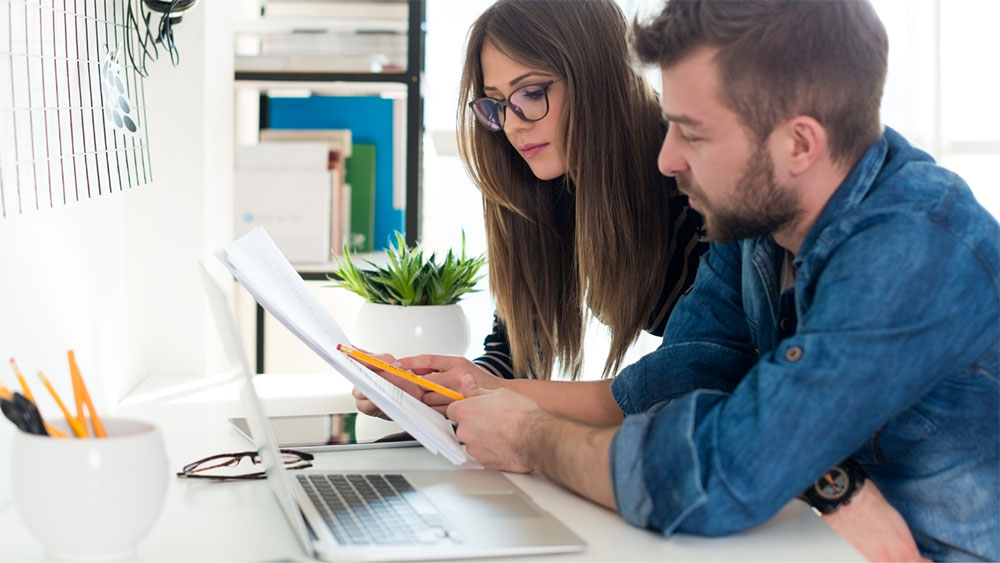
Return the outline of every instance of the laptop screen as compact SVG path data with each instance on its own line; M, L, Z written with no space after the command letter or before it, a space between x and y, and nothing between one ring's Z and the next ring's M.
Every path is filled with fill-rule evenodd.
M230 367L236 372L245 414L252 438L267 476L267 480L295 534L307 553L313 553L312 546L306 526L293 495L290 477L281 462L275 435L267 420L263 405L255 389L246 353L239 338L235 319L223 290L211 277L203 264L199 262L201 277L212 312Z

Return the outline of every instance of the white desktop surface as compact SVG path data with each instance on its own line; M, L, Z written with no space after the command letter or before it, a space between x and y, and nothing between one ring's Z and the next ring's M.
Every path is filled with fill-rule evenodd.
M222 376L180 381L158 376L144 382L110 414L146 420L159 426L164 436L171 473L164 509L153 529L137 548L142 561L235 561L310 560L296 541L268 486L262 481L218 483L181 480L172 476L182 465L212 454L250 450L250 445L225 419L244 414L231 376ZM593 504L538 476L509 474L509 478L543 508L553 513L589 544L582 553L504 558L499 560L539 561L861 561L862 557L799 501L793 501L765 524L743 533L724 538L708 538L680 535L667 538L628 525L615 513ZM270 416L355 410L348 382L338 375L286 375L269 374L257 376L257 386ZM480 466L473 461L459 468L419 447L318 453L313 466L334 469L440 469L473 470ZM44 549L25 529L12 503L0 511L0 561L45 561ZM365 425L386 424L366 416L358 421L358 433L364 435Z

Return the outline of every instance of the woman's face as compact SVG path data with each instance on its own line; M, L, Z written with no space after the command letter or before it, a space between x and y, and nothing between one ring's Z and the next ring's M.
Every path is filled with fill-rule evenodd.
M551 180L565 173L560 125L566 94L565 80L557 80L549 86L546 92L548 99L548 113L538 121L526 121L509 108L505 109L503 131L510 143L525 160L535 176L542 180ZM492 43L486 41L480 55L485 96L501 101L505 100L515 91L526 86L543 84L559 77L551 72L526 66L515 61L499 51Z

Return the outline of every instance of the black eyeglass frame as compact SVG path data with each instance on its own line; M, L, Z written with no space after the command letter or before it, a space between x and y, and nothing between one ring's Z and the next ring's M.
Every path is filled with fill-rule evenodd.
M556 82L563 79L560 77L544 82L525 85L516 89L504 100L497 100L487 97L476 98L469 102L468 106L472 111L478 123L483 126L488 130L494 132L498 132L502 131L506 120L506 110L508 107L521 119L528 122L536 122L542 120L548 115L550 108L548 93L548 89ZM540 117L532 119L524 116L522 109L510 101L516 93L527 88L532 88L535 87L541 87L545 102L545 111ZM497 113L499 122L496 129L476 111L476 103L487 101L495 104L499 109Z
M237 464L244 458L248 457L255 465L260 463L260 455L258 451L246 451L244 452L216 454L190 463L184 466L181 471L176 473L177 478L192 479L204 479L218 481L253 480L266 478L266 471L260 471L238 475L204 475L199 472L230 466ZM313 454L295 450L280 449L281 454L296 456L298 458L284 463L287 469L301 469L312 467ZM225 461L201 467L199 466L208 462L225 459Z

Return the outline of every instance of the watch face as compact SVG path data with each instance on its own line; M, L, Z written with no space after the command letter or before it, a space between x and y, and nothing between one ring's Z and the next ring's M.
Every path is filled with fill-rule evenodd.
M850 479L846 472L838 466L833 469L815 482L814 487L817 493L823 498L829 500L835 500L839 499L848 491Z

